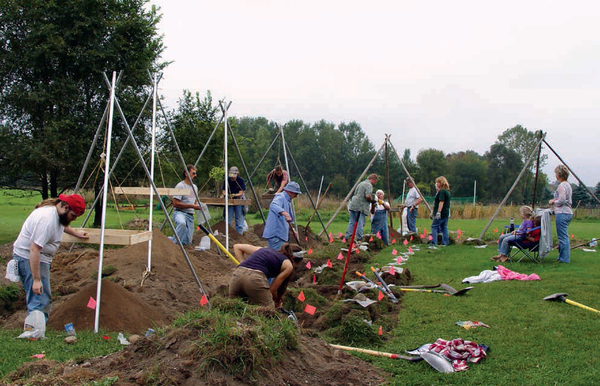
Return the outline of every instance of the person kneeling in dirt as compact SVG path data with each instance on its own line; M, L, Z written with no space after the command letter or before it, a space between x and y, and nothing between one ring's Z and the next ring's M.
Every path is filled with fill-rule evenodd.
M13 259L17 262L19 275L26 294L27 314L37 311L43 312L47 321L52 301L50 282L50 268L53 256L61 243L63 232L81 239L89 239L88 234L83 231L76 231L70 227L70 223L83 214L86 207L84 199L78 194L68 195L60 194L58 198L45 200L36 206L35 210L31 213L24 223L18 237L13 246Z
M280 250L284 243L286 243L289 239L290 226L288 224L292 224L293 218L291 212L291 207L292 201L298 194L302 194L298 183L292 181L285 187L283 192L276 194L270 205L268 216L262 237L268 241L269 247L276 250ZM297 233L295 238L298 238Z
M280 251L269 248L260 248L255 251L235 269L229 285L229 294L230 298L239 297L246 299L251 304L280 308L282 304L284 295L295 267L302 261L304 252L297 244L284 243ZM272 277L276 278L269 286L268 279Z

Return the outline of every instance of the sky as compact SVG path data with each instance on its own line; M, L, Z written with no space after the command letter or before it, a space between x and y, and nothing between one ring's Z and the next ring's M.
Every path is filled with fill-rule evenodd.
M377 149L383 142L385 134L391 134L391 141L400 153L408 147L414 159L420 150L434 148L448 153L469 150L484 154L503 131L519 124L533 131L540 129L547 133L546 140L588 187L600 182L598 163L600 115L600 3L592 1L571 2L543 0L489 2L485 1L433 1L275 0L150 0L164 14L159 25L166 48L162 60L173 61L164 71L160 89L168 108L175 108L185 89L205 95L210 89L214 100L225 99L232 102L230 114L237 116L262 116L282 124L294 118L311 124L322 119L335 123L357 121ZM550 177L559 160L549 153L548 164L544 170Z

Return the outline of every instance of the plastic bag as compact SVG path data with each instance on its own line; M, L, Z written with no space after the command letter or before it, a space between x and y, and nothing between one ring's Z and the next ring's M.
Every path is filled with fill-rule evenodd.
M5 278L11 281L12 282L19 282L21 281L18 268L18 264L16 260L13 259L8 262L6 269L6 273Z
M45 315L41 311L33 311L26 317L24 325L24 332L17 338L32 339L45 339L46 322Z

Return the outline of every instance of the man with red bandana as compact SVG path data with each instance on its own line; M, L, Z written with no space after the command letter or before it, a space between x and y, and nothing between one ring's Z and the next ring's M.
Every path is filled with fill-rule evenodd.
M13 258L18 266L18 270L26 295L27 311L28 315L34 311L42 311L47 320L52 301L50 283L50 268L52 257L60 245L63 232L82 239L89 238L86 232L73 230L69 224L83 214L86 208L84 199L78 194L68 195L60 194L58 198L45 200L36 207L23 224L21 231L13 246Z

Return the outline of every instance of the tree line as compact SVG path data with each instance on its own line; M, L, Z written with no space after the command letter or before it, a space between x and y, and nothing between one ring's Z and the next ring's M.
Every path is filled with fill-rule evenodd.
M7 0L0 3L0 185L4 187L37 189L45 199L74 188L94 136L98 132L97 146L92 149L89 171L84 180L86 188L99 191L102 181L98 176L103 167L102 157L105 152L106 124L98 126L105 111L109 94L102 75L113 70L123 70L118 89L119 101L130 126L138 121L134 135L148 163L150 142L151 108L141 110L153 90L149 73L158 73L169 64L161 56L164 50L163 39L157 27L161 16L159 10L146 0L54 0ZM447 154L441 149L424 149L413 155L412 149L399 149L403 162L425 195L434 195L434 178L444 174L450 182L453 197L471 197L477 180L477 197L480 202L496 202L502 199L514 181L536 141L534 132L518 125L504 130L483 155L470 150ZM372 143L359 123L351 120L336 125L326 120L310 122L292 119L283 125L284 137L294 161L287 159L293 179L302 175L310 190L318 190L322 176L326 187L331 182L330 195L345 196L381 145ZM173 186L181 177L182 166L176 151L179 146L186 163L195 163L219 120L221 113L210 92L205 95L184 90L176 108L168 111L159 121L157 185ZM265 117L232 117L229 122L249 173L254 170L279 131L277 124ZM198 164L198 184L208 189L218 187L219 181L210 182L223 163L223 128L219 127ZM144 184L145 176L133 148L128 145L114 171L114 183L132 186ZM405 174L394 153L381 152L370 171L385 176L387 163L392 199L400 195ZM252 180L258 188L264 187L266 174L277 164L286 165L282 144L279 139L266 155ZM530 203L533 198L535 164L531 164L510 198L515 203ZM125 124L117 117L113 129L113 149L121 149L127 138ZM536 200L541 201L550 198L552 187L547 175L539 173ZM230 165L243 166L231 139L228 151ZM574 199L585 205L590 201L584 188L575 186ZM381 181L377 187L387 190L387 182ZM176 142L167 128L172 128Z

